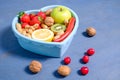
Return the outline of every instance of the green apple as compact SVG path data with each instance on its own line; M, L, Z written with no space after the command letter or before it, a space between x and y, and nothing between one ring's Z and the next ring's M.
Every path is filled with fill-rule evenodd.
M71 12L67 7L63 6L58 6L54 8L53 9L50 15L53 19L54 19L55 23L60 23L61 24L65 22L63 21L66 21L70 19L72 15Z

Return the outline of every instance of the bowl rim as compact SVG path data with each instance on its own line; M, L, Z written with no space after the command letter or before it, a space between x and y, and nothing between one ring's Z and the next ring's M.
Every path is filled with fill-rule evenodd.
M67 38L61 42L48 42L40 41L33 39L27 37L18 32L15 25L17 20L18 20L18 15L17 15L13 18L12 25L12 29L14 33L18 35L18 36L30 41L38 43L48 44L53 45L62 45L68 41L69 39L70 37L71 39L72 34L73 36L76 30L77 32L77 28L79 25L79 19L77 14L70 8L66 6L64 7L67 7L68 8L76 19L75 26L73 30ZM27 13L29 13L41 11L46 9L53 8L59 6L63 6L65 5L48 5L50 6L46 6L39 9L29 10L24 11ZM16 37L18 38L17 35ZM73 32L74 32L74 33L73 34Z

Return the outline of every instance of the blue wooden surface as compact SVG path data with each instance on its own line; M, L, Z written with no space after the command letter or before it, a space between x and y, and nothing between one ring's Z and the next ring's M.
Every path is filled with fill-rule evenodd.
M0 3L0 80L94 80L120 80L120 25L120 0L16 0L1 0ZM28 10L33 9L38 9L45 6L49 5L53 5L51 4L58 4L67 6L74 10L79 16L80 22L78 31L70 46L63 57L59 58L52 58L38 55L28 51L21 48L17 41L16 37L13 34L11 27L12 20L16 14L20 11ZM62 77L57 74L56 71L59 66L62 65L62 61L66 56L70 56L72 60L71 64L67 65L70 66L72 71L70 75L66 77ZM32 74L28 69L28 65L32 60L36 60L40 61L43 65L43 67L42 71L36 74ZM96 51L95 55L94 55L90 57L90 62L87 64L81 64L80 60L84 54L85 51L92 46ZM86 29L89 26L93 26L97 31L97 33L95 37L89 38L87 37L83 34ZM90 70L89 74L85 76L83 76L79 74L79 69L83 66L88 66Z

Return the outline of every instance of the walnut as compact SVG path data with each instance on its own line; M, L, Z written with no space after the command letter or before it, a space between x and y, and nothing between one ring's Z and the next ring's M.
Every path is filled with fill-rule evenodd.
M61 65L58 69L58 73L63 76L68 76L71 72L71 71L70 67L69 67L65 65Z
M30 63L29 67L30 71L34 73L35 73L39 72L42 68L42 64L38 61L34 60Z
M48 17L52 11L52 9L47 9L49 10L45 11L45 13Z
M93 27L89 27L86 29L86 34L87 32L88 36L92 37L92 36L96 35L96 31Z
M44 23L48 26L52 26L54 23L54 19L51 17L46 17L44 21Z

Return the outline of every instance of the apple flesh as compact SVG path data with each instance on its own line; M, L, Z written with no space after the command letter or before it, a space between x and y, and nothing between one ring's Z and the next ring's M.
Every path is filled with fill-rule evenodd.
M54 19L55 23L59 23L60 24L64 23L64 21L68 21L71 17L72 16L71 12L67 7L63 6L58 6L54 8L53 9L50 15L53 19Z

